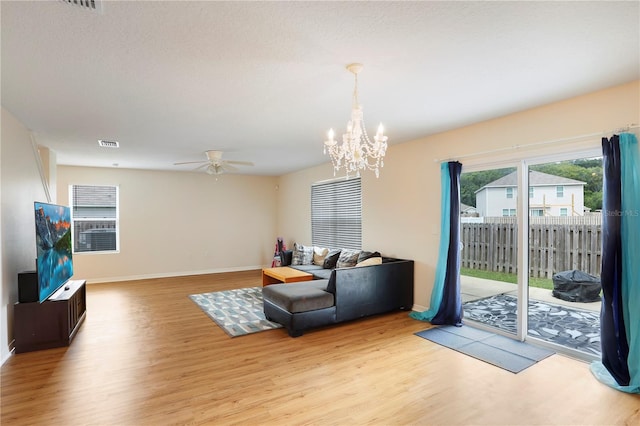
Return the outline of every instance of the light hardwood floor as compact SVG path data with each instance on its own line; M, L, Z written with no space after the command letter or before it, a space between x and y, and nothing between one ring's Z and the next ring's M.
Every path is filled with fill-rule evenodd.
M590 373L588 364L555 354L517 375L412 335L430 325L410 319L406 312L392 313L307 332L301 337L293 339L280 329L230 339L186 296L190 294L261 285L260 270L212 275L87 285L87 317L71 347L14 355L1 368L1 424L6 425L32 424L43 425L286 424L379 425L426 424L493 424L514 425L557 424L640 425L640 396L621 393L599 383Z

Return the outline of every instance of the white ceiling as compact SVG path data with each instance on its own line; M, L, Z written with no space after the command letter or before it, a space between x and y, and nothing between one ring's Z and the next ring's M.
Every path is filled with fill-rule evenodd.
M206 2L184 1L140 2L103 2L101 14L59 1L1 1L1 104L34 132L37 142L56 151L58 164L172 170L190 170L189 166L174 167L173 162L205 159L204 150L225 150L225 159L253 161L256 167L242 167L243 174L279 175L329 161L321 151L329 126L342 134L350 113L353 77L344 67L351 61L366 65L359 77L360 98L369 133L374 133L378 122L383 122L391 145L639 79L640 75L640 2ZM116 150L97 147L97 139L118 140L122 148Z

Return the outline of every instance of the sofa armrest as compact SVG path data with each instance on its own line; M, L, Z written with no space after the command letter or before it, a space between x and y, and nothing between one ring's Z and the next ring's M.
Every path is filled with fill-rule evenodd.
M336 306L336 316L338 321L342 321L397 309L411 309L413 305L414 262L410 260L398 260L370 266L347 268L339 268L332 271L327 290L334 293Z

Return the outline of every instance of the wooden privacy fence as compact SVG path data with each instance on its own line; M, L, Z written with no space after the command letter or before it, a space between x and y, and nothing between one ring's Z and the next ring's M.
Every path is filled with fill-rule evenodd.
M577 269L596 276L600 276L601 258L601 226L590 224L573 225L563 224L529 224L529 277L551 278L555 272ZM517 223L461 223L463 249L461 255L461 267L498 272L517 273Z

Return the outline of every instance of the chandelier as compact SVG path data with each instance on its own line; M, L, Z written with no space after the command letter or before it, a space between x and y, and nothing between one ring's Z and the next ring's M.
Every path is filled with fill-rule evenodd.
M379 169L384 166L384 158L387 147L387 138L383 133L383 127L381 123L372 143L369 138L364 127L362 106L358 103L358 74L363 68L363 64L355 63L346 67L355 77L355 86L352 104L351 119L347 124L347 131L342 136L342 144L334 139L334 132L331 128L328 133L328 140L324 142L324 153L330 155L334 169L334 177L339 169L344 167L348 178L354 171L358 177L361 170L371 170L375 172L376 178L379 177Z

